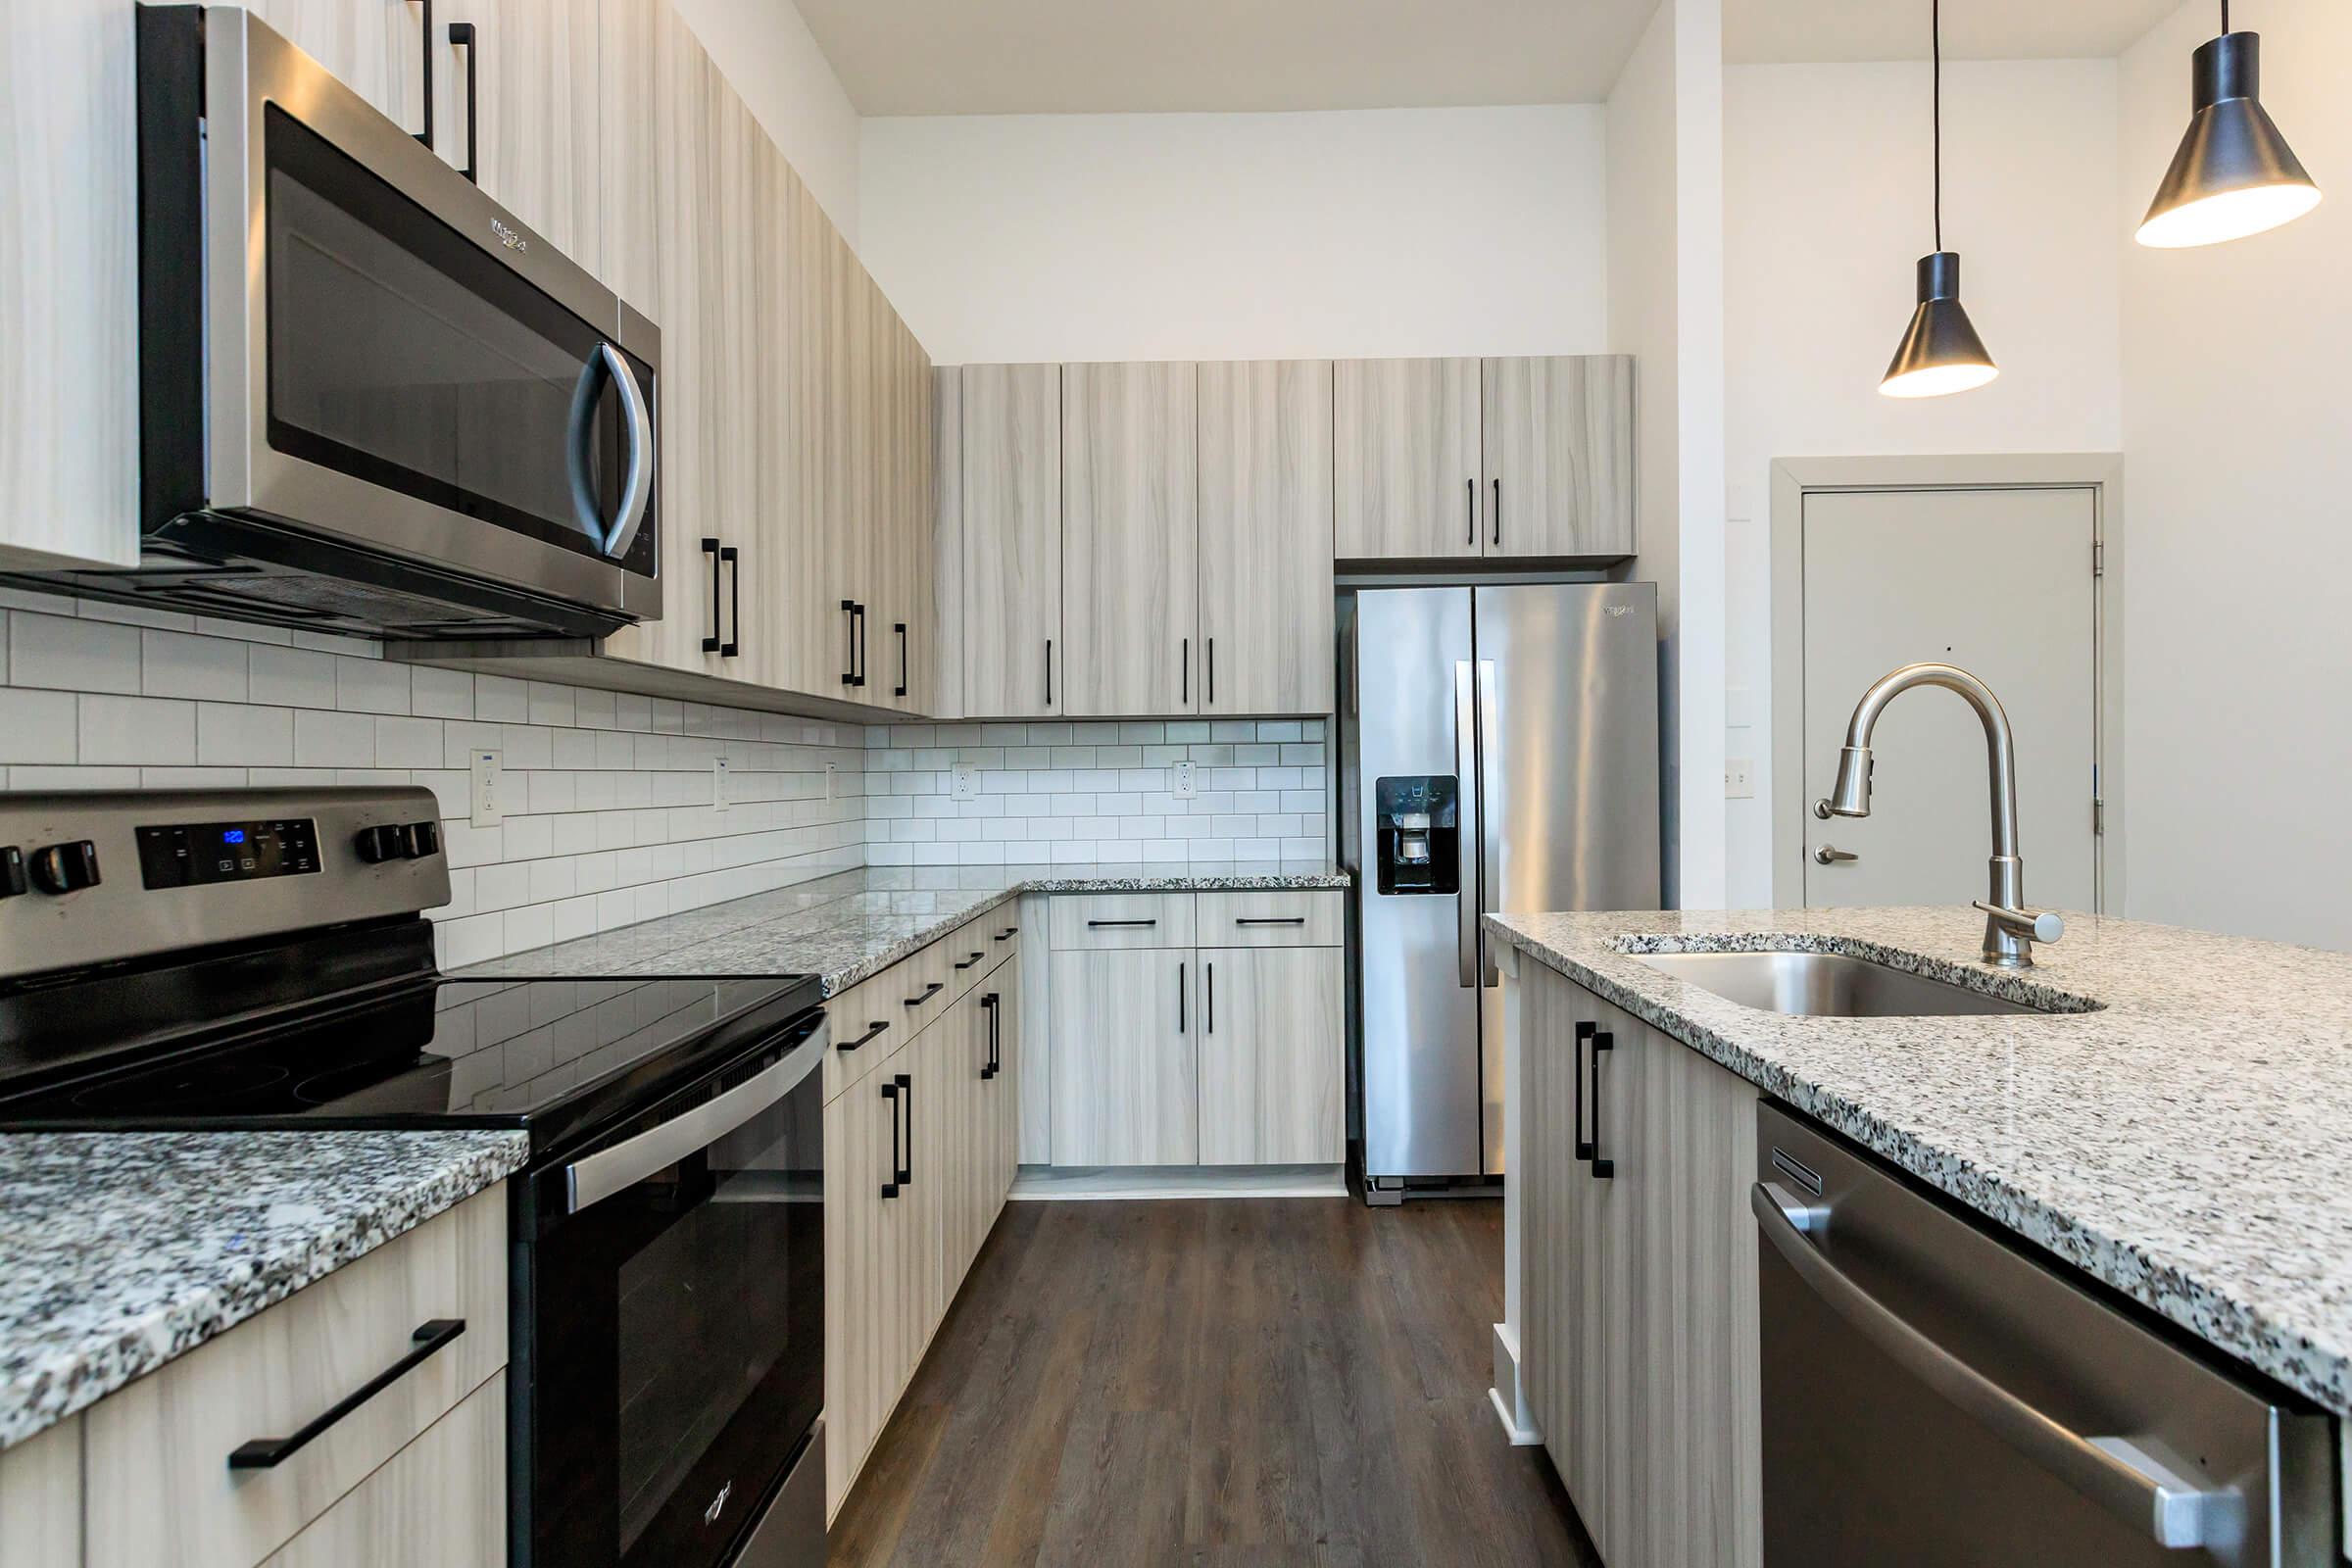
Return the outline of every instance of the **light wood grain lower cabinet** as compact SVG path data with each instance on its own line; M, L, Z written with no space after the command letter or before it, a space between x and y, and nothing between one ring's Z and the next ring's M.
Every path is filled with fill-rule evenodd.
M1344 951L1338 948L1231 948L1199 950L1200 1039L1199 1081L1200 1162L1204 1165L1340 1163L1345 1157L1344 1094Z
M1034 717L1063 712L1067 644L1063 628L1061 371L1056 365L967 365L961 368L961 602L964 712L973 717Z
M0 1568L78 1568L83 1560L82 1417L74 1415L0 1454Z
M1190 995L1195 957L1189 949L1125 952L1056 951L1052 965L1053 1164L1079 1167L1186 1165L1199 1163L1198 1019Z
M825 1380L828 1517L840 1505L912 1369L910 1320L917 1309L912 1281L916 1241L913 1200L898 1177L906 1152L906 1124L899 1078L912 1058L904 1044L867 1078L825 1106L826 1200L824 1213L826 1297Z
M1068 642L1064 712L1079 715L1144 715L1193 712L1198 707L1201 676L1198 597L1199 496L1197 367L1190 363L1069 365L1062 367L1062 611Z
M507 1561L506 1375L502 1370L265 1562L262 1568L389 1568L430 1564L432 1568L502 1568Z
M983 1187L990 1133L986 1124L985 1072L988 1061L988 1011L977 992L957 999L934 1026L930 1038L936 1037L937 1092L943 1112L940 1148L924 1151L929 1161L936 1165L945 1196L941 1219L944 1292L951 1298L985 1234Z
M1327 361L1204 364L1199 368L1200 626L1199 711L1226 713L1323 713L1334 707L1333 366Z
M1334 498L1336 555L1344 560L1477 558L1483 554L1481 367L1477 359L1340 361L1335 368Z
M0 565L133 565L138 554L135 8L115 0L41 0L9 7L6 47L0 50L0 489L11 499L0 514ZM352 0L338 0L340 18L352 18Z
M985 1167L986 1217L982 1226L983 1240L1004 1208L1009 1189L1017 1177L1020 1157L1024 1052L1023 1025L1023 967L1018 954L1000 965L986 980L983 993L996 997L996 1070L986 1087L989 1157Z
M1488 556L1524 557L1626 556L1635 551L1633 362L1630 356L1489 359L1484 362L1484 466L1489 488L1485 552Z

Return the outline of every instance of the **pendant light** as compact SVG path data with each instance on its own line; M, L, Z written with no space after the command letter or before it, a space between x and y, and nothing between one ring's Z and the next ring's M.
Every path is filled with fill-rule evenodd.
M1972 389L1991 381L1999 372L1959 300L1959 257L1942 248L1940 213L1941 183L1940 125L1940 36L1939 0L1931 0L1934 143L1934 216L1936 250L1917 263L1917 306L1879 389L1883 395L1901 398L1934 397Z
M2222 33L2199 47L2192 56L2192 119L2135 237L2142 246L2181 249L2232 240L2284 224L2310 211L2323 197L2258 100L2259 33L2230 30L2228 0L2222 0Z

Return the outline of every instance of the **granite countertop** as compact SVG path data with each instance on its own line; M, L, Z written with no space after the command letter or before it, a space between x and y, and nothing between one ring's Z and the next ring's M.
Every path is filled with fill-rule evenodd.
M491 960L460 971L465 979L818 974L826 996L835 995L921 949L966 921L1024 894L1343 889L1351 884L1346 871L1294 863L1229 862L1167 868L1045 866L869 867Z
M0 1449L35 1434L522 1167L528 1143L521 1132L26 1133L0 1137L0 1187L10 1198L0 1217Z
M2352 956L2073 913L2061 942L2037 946L2033 970L1998 972L1976 962L1984 917L1966 907L1488 915L1497 936L1966 1204L2341 1416L2352 1416ZM1839 951L2047 1006L2097 1008L2046 1015L1878 1018L1790 1017L1741 1006L1641 963L1632 952L1758 950Z

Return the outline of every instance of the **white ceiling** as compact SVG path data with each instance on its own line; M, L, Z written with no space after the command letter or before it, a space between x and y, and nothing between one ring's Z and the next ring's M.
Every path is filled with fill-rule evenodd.
M1930 54L1930 6L1927 0L1724 0L1724 53L1728 61L1742 63L1924 59ZM2113 57L2179 7L2182 0L1952 0L1941 8L1945 57L1949 59Z
M797 0L803 15L858 110L865 116L976 114L1261 111L1594 102L1604 99L1657 0Z
M798 0L798 8L862 116L1259 111L1592 102L1604 100L1657 0ZM1736 63L1922 59L1928 54L1928 0L1724 0L1725 58ZM1945 54L1952 58L2112 57L2178 6L2180 0L1956 0L1944 8Z

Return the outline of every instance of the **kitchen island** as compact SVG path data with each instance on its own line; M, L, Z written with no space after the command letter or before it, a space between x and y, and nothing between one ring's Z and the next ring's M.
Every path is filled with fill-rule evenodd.
M1753 1302L1735 1294L1755 1266L1755 1224L1733 1195L1753 1177L1752 1105L1758 1094L1849 1140L2039 1256L2112 1291L2224 1357L2337 1419L2352 1414L2352 956L2129 921L2078 915L2027 971L1998 971L1977 961L1984 917L1966 907L1498 915L1486 924L1516 959L1513 1050L1566 1055L1576 1045L1526 985L1533 962L1713 1067L1651 1096L1638 1132L1618 1117L1599 1143L1645 1134L1729 1143L1715 1212L1684 1228L1712 1226L1732 1311L1714 1337L1754 1340ZM1740 1004L1643 961L1647 955L1763 951L1843 954L2021 1004L2028 1009L1956 1016L1797 1016ZM1514 1398L1523 1283L1547 1240L1528 1229L1517 1178L1508 1234L1510 1300L1497 1342L1497 1398L1506 1420L1531 1441L1529 1406ZM1559 1062L1523 1056L1509 1064L1511 1135L1533 1136L1519 1089ZM1690 1107L1714 1093L1712 1121L1689 1120Z

